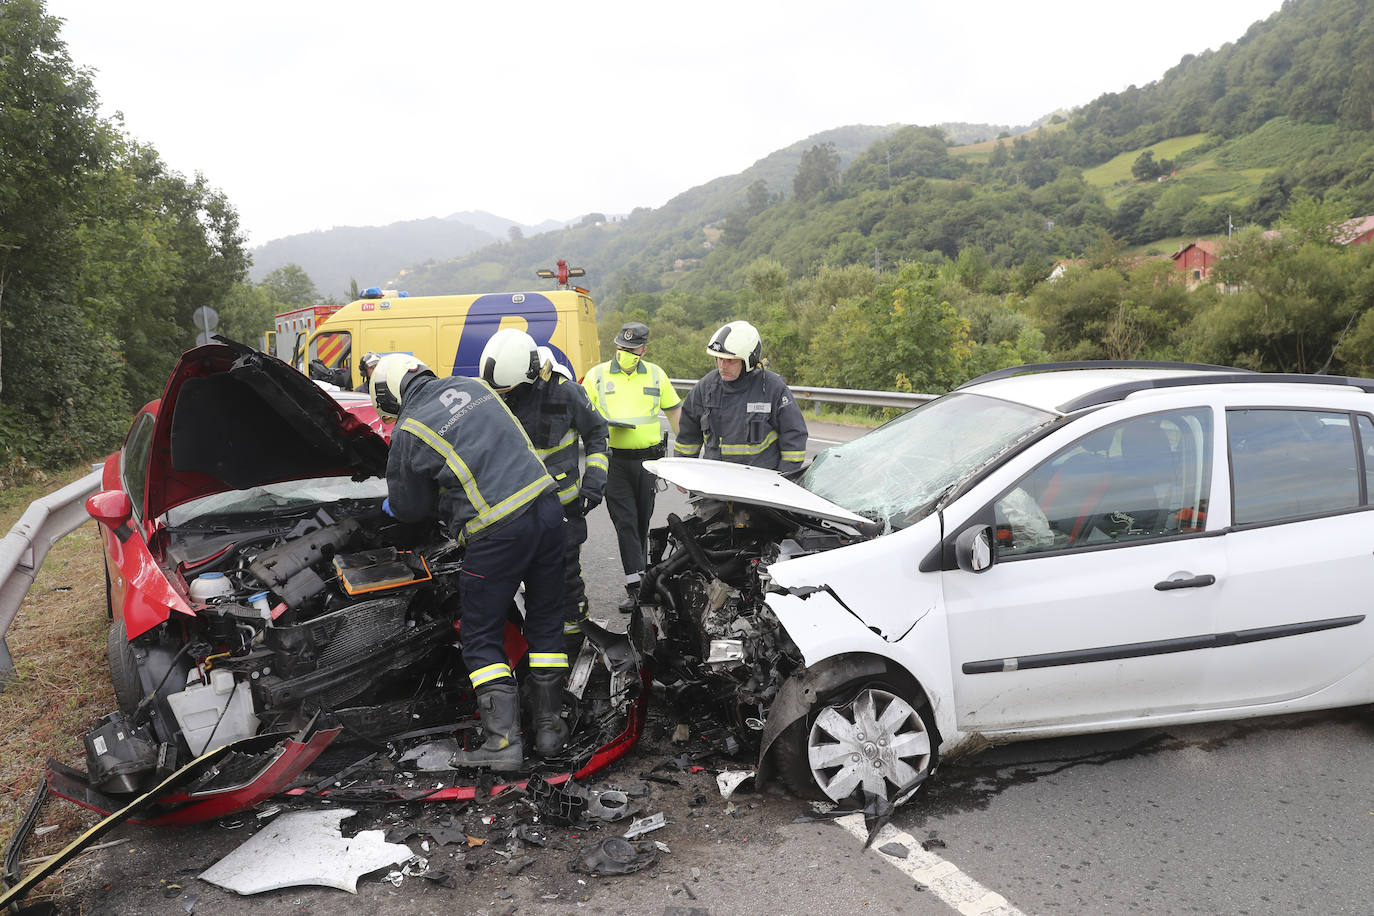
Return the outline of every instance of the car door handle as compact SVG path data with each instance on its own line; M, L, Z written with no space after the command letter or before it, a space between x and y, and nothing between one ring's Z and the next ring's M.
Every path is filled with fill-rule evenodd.
M1156 583L1153 588L1162 591L1189 588L1205 587L1214 584L1216 580L1215 576L1208 574L1188 578L1164 580Z

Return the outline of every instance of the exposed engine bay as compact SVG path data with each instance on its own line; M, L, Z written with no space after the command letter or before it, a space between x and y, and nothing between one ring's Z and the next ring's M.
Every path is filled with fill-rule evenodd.
M718 722L729 732L719 738L725 750L757 754L772 707L784 683L804 666L801 654L764 599L773 587L768 568L777 562L829 550L863 539L863 535L844 526L777 509L698 498L694 513L684 519L670 514L667 526L651 531L650 560L640 591L641 608L657 629L657 640L644 640L643 650L652 657L655 680L663 684L668 699L683 718Z
M190 615L174 613L158 626L120 645L110 639L111 670L120 709L86 737L89 789L108 795L145 791L163 775L208 751L258 736L338 730L326 750L292 785L311 788L324 776L333 793L356 791L375 797L413 794L419 775L430 789L473 785L475 773L456 771L447 763L452 752L479 740L474 698L460 653L458 577L464 550L432 524L406 525L382 513L379 498L349 499L248 515L210 512L181 522L174 518L159 532L163 570L174 587L183 582ZM561 756L543 761L544 770L578 772L642 715L640 662L626 638L592 627L573 666L563 711L572 737ZM269 753L218 766L195 788L204 791L242 784L268 764ZM505 641L514 665L524 654L516 599Z

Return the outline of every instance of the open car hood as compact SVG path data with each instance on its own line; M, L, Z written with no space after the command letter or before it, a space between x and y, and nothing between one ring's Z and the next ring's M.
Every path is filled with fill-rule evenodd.
M644 462L644 467L659 477L692 493L723 501L747 503L800 513L814 518L828 520L866 529L874 525L871 520L850 511L813 493L772 470L708 459L692 458L663 458Z
M388 451L386 441L364 420L350 413L307 377L281 360L220 337L220 342L185 351L170 376L159 406L147 469L144 519L151 519L186 501L215 493L281 481L329 476L384 476Z

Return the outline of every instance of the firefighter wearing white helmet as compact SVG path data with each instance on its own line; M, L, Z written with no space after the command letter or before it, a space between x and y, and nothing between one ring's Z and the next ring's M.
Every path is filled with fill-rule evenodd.
M681 420L673 451L679 457L701 457L773 469L788 473L799 470L805 457L807 426L797 401L780 376L761 365L762 340L756 328L746 321L733 321L721 327L711 337L706 351L716 359L716 367L696 384L683 402Z
M476 696L485 743L454 755L454 766L480 766L500 770L518 770L524 758L517 684L503 644L507 612L522 580L525 584L525 630L534 704L533 744L536 755L547 756L560 752L568 733L559 715L568 666L562 636L564 541L562 513L553 481L519 423L488 385L477 379L455 376L439 380L426 365L408 354L392 354L382 358L372 374L371 392L378 414L398 418L392 433L387 469L388 511L401 521L414 522L437 517L466 549L459 581L462 655ZM541 682L551 682L553 690L537 689Z
M586 514L602 502L608 467L608 426L581 386L556 372L551 350L546 363L542 348L524 331L507 327L492 335L477 362L482 379L502 393L503 399L522 426L556 485L558 498L563 507L566 542L563 632L570 656L580 645L588 608L580 561L580 548L587 538ZM579 439L586 456L586 470L582 474L579 464Z

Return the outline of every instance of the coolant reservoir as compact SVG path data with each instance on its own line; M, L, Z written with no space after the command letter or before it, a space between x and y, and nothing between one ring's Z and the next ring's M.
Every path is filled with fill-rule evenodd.
M190 583L189 591L190 597L201 602L205 602L213 598L228 596L233 590L231 583L223 573L217 572L207 572L200 575Z

